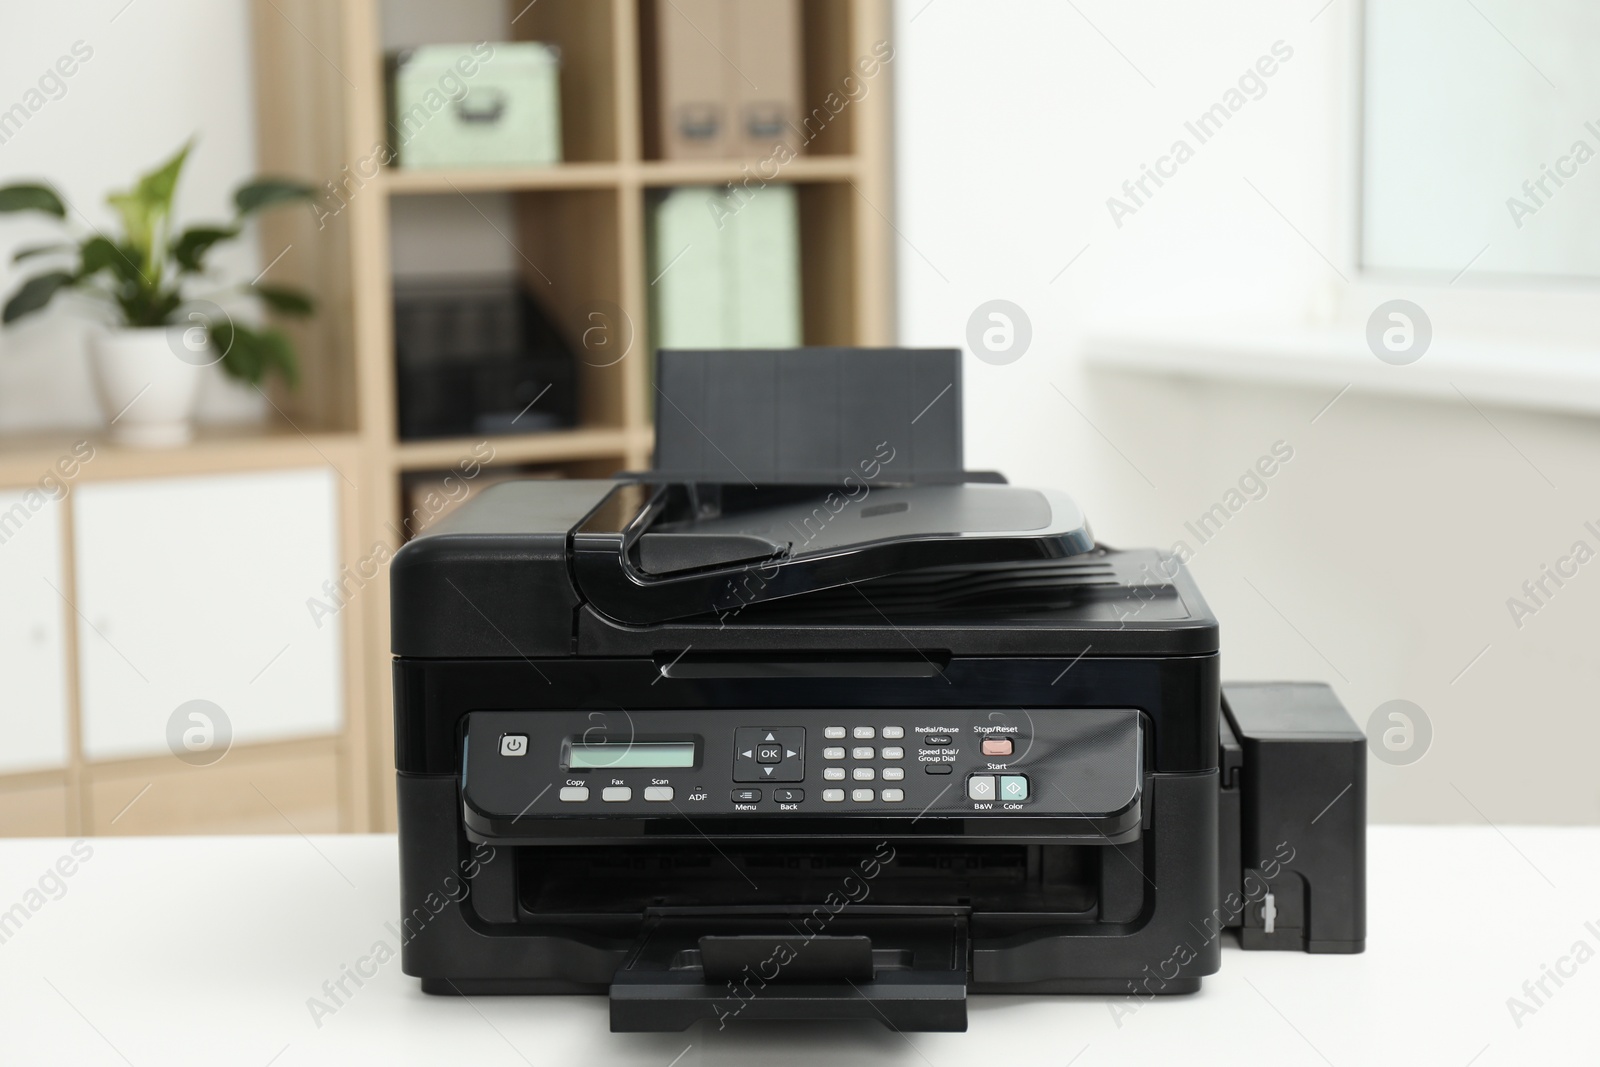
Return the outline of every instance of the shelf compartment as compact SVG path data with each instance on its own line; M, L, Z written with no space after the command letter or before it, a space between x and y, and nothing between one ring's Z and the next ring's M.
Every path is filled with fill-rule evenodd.
M806 345L849 345L861 343L860 313L861 281L858 273L857 234L862 220L857 217L860 210L867 210L856 187L848 182L798 185L801 243L802 333Z
M621 221L622 193L615 189L522 192L514 195L517 230L518 259L515 265L529 291L544 307L572 347L577 361L577 421L580 426L621 428L625 423L626 396L635 373L632 365L644 355L639 309L631 308L623 286Z
M593 0L507 0L510 33L515 39L553 44L561 50L560 99L564 160L575 163L617 160L619 147L616 4Z
M851 345L863 343L860 296L861 281L857 236L864 219L860 212L871 212L853 182L836 180L809 182L778 181L774 185L792 185L796 192L799 220L801 342L806 345ZM645 189L643 197L647 217L658 195ZM648 277L653 267L647 254L644 272ZM650 332L642 336L653 339L657 334Z
M882 58L873 52L878 42L867 40L856 23L858 2L850 0L805 0L802 6L803 38L803 66L802 127L805 153L812 158L855 154L862 139L862 104L874 94L887 92L888 71L883 69ZM864 75L862 65L873 72L871 76Z

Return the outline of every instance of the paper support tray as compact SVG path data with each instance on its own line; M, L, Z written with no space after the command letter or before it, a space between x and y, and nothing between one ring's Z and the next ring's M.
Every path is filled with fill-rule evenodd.
M683 1031L701 1020L724 1026L746 1021L862 1019L905 1031L965 1031L968 958L967 916L956 911L908 916L852 916L847 902L837 915L826 906L758 917L668 916L649 923L610 987L610 1027L613 1032Z

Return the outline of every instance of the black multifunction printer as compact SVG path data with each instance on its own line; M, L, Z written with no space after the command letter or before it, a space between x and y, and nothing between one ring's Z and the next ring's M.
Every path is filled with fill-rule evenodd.
M1220 682L1219 625L1188 574L1169 554L1099 545L1069 497L963 469L959 352L822 348L781 351L661 352L656 371L657 467L604 480L511 482L490 488L406 546L392 562L392 630L405 970L434 994L609 993L613 1031L669 1030L771 1019L872 1019L906 1030L965 1030L967 993L1089 993L1139 1002L1193 990L1220 966L1220 938L1237 936L1245 948L1359 953L1365 938L1365 738L1325 685Z

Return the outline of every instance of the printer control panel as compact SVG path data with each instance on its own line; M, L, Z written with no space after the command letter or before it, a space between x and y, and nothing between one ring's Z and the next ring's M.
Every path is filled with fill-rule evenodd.
M1143 780L1141 717L1134 709L1073 708L993 709L873 709L578 711L478 711L468 717L463 756L463 797L470 825L505 825L531 819L853 816L1110 817L1137 807Z

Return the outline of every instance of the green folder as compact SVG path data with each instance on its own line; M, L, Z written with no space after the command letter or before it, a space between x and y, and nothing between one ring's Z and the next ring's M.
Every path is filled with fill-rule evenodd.
M802 343L798 203L794 187L770 184L760 189L734 192L711 186L678 187L657 200L650 215L649 281L655 346L663 348L792 348Z

